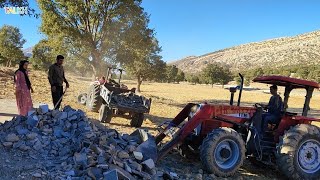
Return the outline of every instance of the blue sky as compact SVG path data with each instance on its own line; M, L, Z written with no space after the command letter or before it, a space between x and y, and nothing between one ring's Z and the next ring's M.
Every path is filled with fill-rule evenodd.
M260 41L268 39L286 36L291 36L320 29L320 1L316 0L310 0L306 1L300 0L143 0L142 5L150 15L150 27L155 29L162 51L163 60L168 61L176 60L191 55L200 55L221 49L245 43ZM0 26L7 24L19 27L23 35L27 42L24 46L26 48L34 45L43 37L38 30L41 20L27 17L21 17L17 15L6 15L3 9L0 13ZM30 0L31 6L36 8L35 0Z

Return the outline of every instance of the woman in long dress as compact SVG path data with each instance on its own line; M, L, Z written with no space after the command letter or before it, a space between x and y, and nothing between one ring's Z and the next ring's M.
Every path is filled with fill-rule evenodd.
M28 112L29 111L33 109L33 106L31 96L31 92L33 92L33 91L30 80L28 76L28 72L27 70L29 62L24 60L25 61L20 61L19 68L15 73L15 78L14 76L16 91L16 98L19 115L24 116L26 116Z

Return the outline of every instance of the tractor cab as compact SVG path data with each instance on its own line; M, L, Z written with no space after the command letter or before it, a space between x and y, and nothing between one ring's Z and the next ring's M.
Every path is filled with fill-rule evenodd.
M312 81L304 80L293 78L281 76L261 76L263 77L258 77L253 80L255 82L263 83L285 87L284 98L284 102L283 100L284 106L284 112L288 115L298 115L295 113L291 113L287 112L288 107L288 103L290 92L294 89L305 89L306 93L305 100L302 113L302 116L306 117L307 116L310 109L309 105L311 100L314 89L319 89L320 85L317 83Z
M283 107L281 119L278 124L269 124L269 129L275 136L274 138L277 143L279 136L283 135L284 131L287 130L290 126L302 123L306 123L311 124L311 122L316 120L316 119L308 117L307 116L310 109L310 101L315 88L319 90L320 86L318 83L311 81L298 79L289 77L279 76L262 76L254 79L253 81L256 82L279 86L285 88L283 100ZM305 89L306 93L303 109L301 115L295 112L288 112L288 102L291 92L295 89Z

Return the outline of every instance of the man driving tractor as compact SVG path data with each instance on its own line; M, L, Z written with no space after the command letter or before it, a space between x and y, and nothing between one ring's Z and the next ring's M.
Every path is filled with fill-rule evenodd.
M283 104L282 99L279 94L278 96L277 89L278 89L276 85L272 85L270 88L270 92L272 95L269 101L268 105L260 105L264 108L268 110L268 112L267 112L262 115L263 125L263 132L267 132L266 131L268 127L268 124L279 124L279 123L281 119L281 112L283 109Z

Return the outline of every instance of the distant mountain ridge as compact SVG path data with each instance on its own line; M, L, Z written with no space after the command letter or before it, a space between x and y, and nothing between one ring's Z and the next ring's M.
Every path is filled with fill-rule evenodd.
M25 56L28 57L32 57L32 54L33 46L22 50Z
M169 63L177 66L178 68L187 73L198 73L208 64L217 62L223 65L230 67L232 71L241 71L261 67L280 67L301 64L307 65L320 63L320 31L316 31L307 33L291 37L283 37L259 42L255 42L232 47L199 56L191 56Z

